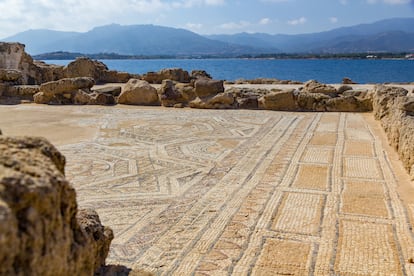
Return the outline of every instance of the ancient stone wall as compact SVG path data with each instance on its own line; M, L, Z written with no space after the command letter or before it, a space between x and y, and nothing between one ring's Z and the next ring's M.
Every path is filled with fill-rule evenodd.
M414 180L414 97L409 95L407 90L397 87L377 86L374 91L373 101L374 115L377 120L380 120L382 126L387 135L389 143L397 151L404 166Z

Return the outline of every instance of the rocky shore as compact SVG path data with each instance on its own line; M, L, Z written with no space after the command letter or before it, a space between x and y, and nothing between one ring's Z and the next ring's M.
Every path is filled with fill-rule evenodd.
M122 72L111 71L102 62L80 57L66 66L50 65L33 60L24 50L24 45L16 43L0 43L0 104L11 104L30 103L56 105L112 105L116 104L206 109L249 109L310 112L372 112L387 134L389 142L395 149L409 174L414 180L414 92L399 86L391 85L359 86L346 77L341 85L329 85L313 80L304 83L271 79L241 80L233 82L212 79L208 72L198 70L190 73L182 69L165 69L158 72L149 72L141 76ZM28 137L18 138L0 136L0 240L0 274L26 275L30 272L34 275L91 275L103 268L113 235L111 230L100 223L99 216L92 210L78 210L74 190L64 177L65 158L46 140Z

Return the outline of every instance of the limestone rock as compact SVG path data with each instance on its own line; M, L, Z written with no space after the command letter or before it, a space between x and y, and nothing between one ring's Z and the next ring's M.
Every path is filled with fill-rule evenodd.
M92 78L96 80L100 80L101 75L103 71L107 71L108 69L106 65L102 62L85 57L80 57L75 60L69 63L64 69L64 73L67 78L88 77Z
M57 80L58 79L63 78L63 66L53 65L47 65L43 62L38 62L33 60L32 57L25 52L25 45L18 43L12 43L0 42L0 68L12 69L20 71L22 76L19 80L19 84L30 84L28 85L40 84L44 82Z
M126 72L121 72L110 70L108 68L103 62L96 60L91 59L87 57L80 57L75 60L71 62L66 66L64 67L63 72L66 78L89 77L94 79L98 83L124 83L128 81L133 76Z
M375 87L373 98L373 106L375 118L381 121L382 126L387 135L390 145L394 147L398 153L401 161L414 180L414 117L411 112L413 103L414 101L412 97L407 97L408 91L399 87L381 86L383 85Z
M294 92L294 90L280 90L278 91L273 91L268 94L265 95L258 99L259 107L261 109L272 110L289 111L293 111L298 109L298 107L296 103Z
M56 81L49 82L45 83L40 86L40 91L44 93L47 96L54 96L58 94L62 94L66 92L77 91L75 90L86 88L86 89L90 89L95 83L94 79L93 79L89 77L80 77L76 78L67 78Z
M196 97L194 86L190 83L176 83L175 86L175 88L181 95L185 100L187 102L189 102L195 99L197 96Z
M92 98L91 94L87 93L80 89L77 91L73 92L72 99L73 104L82 105L86 105L91 103L92 99ZM36 100L39 101L43 101L43 99L42 98L38 98L34 101L37 103L45 103L43 102L36 102ZM40 97L40 95L36 95L36 97Z
M344 85L349 84L356 84L356 83L352 81L349 77L344 77L342 81L342 84L346 84Z
M123 87L122 91L118 98L118 103L122 104L137 105L160 105L160 103L158 95L157 90L153 87L146 81L135 79L130 79L127 84Z
M10 86L3 96L8 97L15 97L20 99L24 99L28 100L33 101L33 96L40 91L40 87L37 85L16 85L14 86Z
M337 91L338 94L342 94L346 91L354 90L353 89L353 87L348 85L343 85L339 87Z
M167 107L171 107L177 104L181 104L188 103L188 101L183 96L180 92L180 90L177 90L172 80L163 80L161 86L158 90L158 92L161 102L162 105Z
M20 70L12 69L1 69L0 67L0 82L16 82L23 77L21 72Z
M150 83L157 84L161 84L163 80L169 79L170 80L183 83L187 83L190 82L190 76L188 72L180 68L166 68L168 69L163 69L158 72L147 72L149 73L142 75L142 79Z
M224 85L223 81L219 80L201 79L200 79L195 82L195 94L200 98L213 96L219 93L225 92L224 91Z
M121 86L109 86L105 87L96 89L92 89L92 92L96 92L98 93L111 95L116 97L119 96L122 91L122 90Z
M332 112L365 112L372 111L372 100L370 99L365 99L357 97L351 96L342 96L344 97L339 97L333 98L326 100L325 104L326 106L326 110Z
M319 82L314 80L309 80L311 81L306 82L301 92L314 93L319 93L329 95L333 97L336 96L337 92L336 88L335 87L320 83Z
M67 181L64 176L65 158L58 152L54 146L42 138L33 138L27 137L15 138L0 136L0 263L0 275L92 275L104 264L113 235L111 230L101 225L96 213L88 211L78 213L75 190Z
M198 97L194 100L189 103L189 106L193 108L210 109L230 109L234 108L234 104L235 102L234 98L232 94L227 92L223 92L225 93L219 93L213 96L209 97L204 97L202 98Z
M89 104L96 105L112 105L116 104L116 100L114 96L110 94L93 92L93 93L90 94L91 100L90 98Z
M204 70L193 70L191 73L191 78L194 79L198 79L203 78L212 79L211 75Z
M300 92L297 97L297 103L300 109L300 110L305 111L326 111L325 103L328 99L332 98L327 95L319 93L308 93Z

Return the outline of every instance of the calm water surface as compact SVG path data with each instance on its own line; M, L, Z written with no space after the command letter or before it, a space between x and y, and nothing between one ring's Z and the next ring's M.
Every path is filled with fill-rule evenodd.
M301 60L296 59L288 60L245 59L156 59L154 60L101 60L112 70L124 71L132 73L143 74L150 71L158 71L164 68L182 68L190 72L193 70L205 70L215 79L229 80L263 78L275 78L283 80L291 80L306 81L312 79L327 83L340 83L343 77L348 77L359 83L407 82L414 82L414 60L311 60L307 59ZM65 60L48 60L47 63L65 65L71 61Z

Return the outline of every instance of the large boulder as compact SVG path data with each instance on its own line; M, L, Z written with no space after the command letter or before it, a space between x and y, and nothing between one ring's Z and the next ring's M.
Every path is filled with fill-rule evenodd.
M357 97L350 95L352 96L346 96L333 98L326 100L325 104L326 106L326 110L332 112L365 112L372 111L372 99L368 98L365 98Z
M180 68L166 68L168 69L163 69L157 72L149 72L143 75L142 79L150 83L155 84L161 84L163 80L169 79L170 80L183 83L187 83L191 80L190 76L188 72Z
M66 78L89 77L94 79L98 83L124 83L134 76L126 72L120 72L112 70L109 70L107 66L103 62L96 60L91 59L87 57L79 57L64 67L63 72Z
M301 92L313 93L317 93L329 95L333 97L335 97L337 93L337 91L335 87L324 84L319 82L315 80L310 80L304 84L304 86Z
M92 275L104 264L113 235L112 230L101 225L98 215L92 210L78 211L75 191L65 178L64 173L65 159L56 148L43 138L33 138L27 137L15 138L0 136L0 271L0 275Z
M193 70L191 73L191 78L196 80L202 78L212 79L211 75L204 70Z
M331 97L327 95L319 93L308 93L300 92L297 97L297 103L300 110L305 111L317 111L321 112L326 111L326 101L330 99L331 99Z
M89 89L95 85L95 82L93 78L87 77L78 77L76 78L66 78L56 81L48 82L41 85L40 86L40 91L45 93L45 95L50 96L54 96L56 95L78 90L79 89Z
M198 97L189 103L189 106L193 108L208 109L231 109L236 107L235 104L235 100L232 93L224 92L225 93L220 93L213 95L215 96L208 97L204 97L202 98Z
M258 99L259 107L261 109L272 110L289 111L293 111L298 110L298 107L295 98L294 91L295 90L292 89L288 90L281 90L273 91L265 95Z
M27 84L31 85L36 84L40 84L44 82L57 80L58 79L63 78L63 66L53 65L48 65L43 62L34 61L30 55L25 52L25 45L18 43L14 43L0 42L0 68L8 69L17 70L21 72L21 78L19 78L19 84Z
M159 97L162 105L168 107L172 107L176 105L176 104L180 104L184 105L188 103L188 100L181 94L180 90L176 89L175 85L174 85L173 81L169 80L163 80L162 84L158 90Z
M223 81L219 80L214 80L204 78L197 80L195 83L195 92L196 96L201 98L214 96L215 95L224 92L224 85Z
M123 88L121 93L118 98L118 104L139 105L160 105L160 101L158 95L157 90L153 87L146 81L135 79L130 79Z

